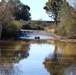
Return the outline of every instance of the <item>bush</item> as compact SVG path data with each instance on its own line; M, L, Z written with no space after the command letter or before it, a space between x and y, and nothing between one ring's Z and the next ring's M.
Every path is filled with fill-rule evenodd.
M17 36L21 28L21 23L18 21L14 20L12 21L11 22L11 23L3 26L2 35L2 37L13 37Z
M26 29L33 30L43 30L45 28L43 26L36 24L27 24L23 26L22 29Z

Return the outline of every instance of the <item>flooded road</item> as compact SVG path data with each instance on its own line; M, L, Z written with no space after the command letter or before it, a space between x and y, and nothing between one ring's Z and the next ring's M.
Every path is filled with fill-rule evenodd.
M57 41L51 40L18 40L14 41L1 41L0 44L0 75L75 75L76 73L76 43L70 43Z
M32 40L36 38L34 37L40 37L38 38L42 40L43 39L53 39L55 37L51 36L50 35L50 34L43 30L24 30L22 29L19 36L18 35L18 39L31 39Z

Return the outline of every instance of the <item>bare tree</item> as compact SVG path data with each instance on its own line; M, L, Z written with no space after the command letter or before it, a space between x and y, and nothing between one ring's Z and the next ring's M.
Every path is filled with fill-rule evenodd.
M12 16L14 12L14 7L13 2L9 1L10 2L2 3L1 2L0 9L0 39L1 37L3 24L4 26L6 23L6 25L11 22L11 21L13 17Z

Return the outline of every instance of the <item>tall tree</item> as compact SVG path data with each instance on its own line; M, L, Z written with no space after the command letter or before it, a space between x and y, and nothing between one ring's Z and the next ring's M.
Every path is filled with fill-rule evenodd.
M59 20L59 15L61 8L62 0L48 0L48 3L47 1L44 8L51 18L52 16L54 20L56 24L56 26Z
M29 10L30 12L30 7L26 5L24 5L24 4L19 1L21 0L9 0L5 1L7 0L2 0L0 3L0 38L2 33L2 28L6 29L7 26L12 24L9 24L12 22L14 18L17 20L23 19L24 20L29 20L30 19L30 15Z
M16 11L14 15L15 19L18 20L31 20L31 16L30 18L31 15L29 11L30 11L30 7L28 5L24 5L24 4L19 1L21 0L16 0L15 3L16 7Z
M60 35L65 36L69 38L76 38L76 28L75 30L76 26L76 13L73 7L69 5L69 3L65 1L67 0L64 0L63 4L62 5L62 11L61 9L60 14L61 20L58 26L57 33Z
M7 23L11 22L12 17L11 17L13 13L13 11L14 11L10 2L6 3L5 4L5 0L2 0L1 4L0 2L0 37L1 39L2 28L3 26L9 24ZM4 3L3 4L3 2L4 2Z

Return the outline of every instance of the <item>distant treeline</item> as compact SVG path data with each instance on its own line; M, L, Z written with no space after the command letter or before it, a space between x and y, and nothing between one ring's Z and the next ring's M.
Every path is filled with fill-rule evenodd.
M33 29L38 30L42 30L46 28L44 27L49 27L47 26L54 24L56 22L52 21L44 21L38 20L40 21L36 20L38 21L34 20L36 21L32 20L30 21L21 21L22 25L23 25L22 28L25 29L31 29L35 30Z

